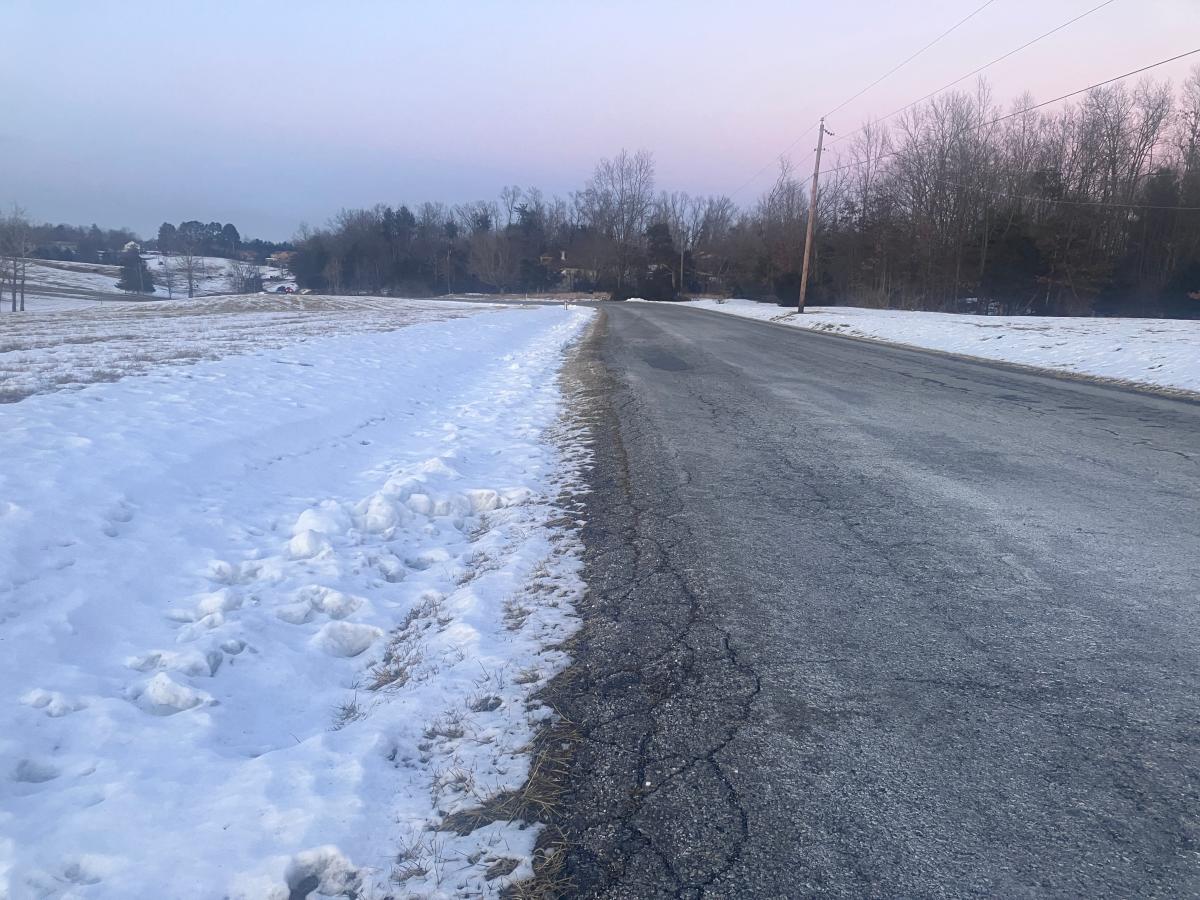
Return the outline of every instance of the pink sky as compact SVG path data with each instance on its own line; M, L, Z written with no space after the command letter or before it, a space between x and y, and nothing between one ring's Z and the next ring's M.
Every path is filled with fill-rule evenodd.
M446 3L278 0L196 4L7 0L7 40L0 67L9 114L0 119L0 202L19 201L37 218L130 226L147 233L165 218L234 221L247 233L285 238L301 220L319 223L342 206L494 197L502 184L516 183L564 193L582 184L596 160L627 146L655 152L661 188L731 193L790 144L818 115L849 97L975 8L984 0L863 0L831 4L775 0L577 3L509 0ZM1043 99L1200 46L1200 0L1116 0L1110 6L987 72L997 99L1005 102L1025 88ZM868 116L886 113L1088 9L1100 0L997 0L963 27L830 120L833 131L853 130ZM1154 73L1180 81L1199 56ZM747 201L770 180L769 171L736 198ZM804 139L794 156L806 158L812 141Z

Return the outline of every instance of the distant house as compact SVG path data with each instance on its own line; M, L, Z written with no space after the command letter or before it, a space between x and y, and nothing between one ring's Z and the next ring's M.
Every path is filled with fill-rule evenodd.
M546 263L547 257L542 257L543 264L548 266L553 265L560 273L560 287L568 291L587 290L593 290L599 274L594 264L568 259L566 250L560 250L557 262L550 256L550 263Z
M696 282L702 294L727 294L730 288L725 275L721 273L722 265L720 259L713 254L702 251L697 251L692 254L692 264L695 268L689 274L689 282Z

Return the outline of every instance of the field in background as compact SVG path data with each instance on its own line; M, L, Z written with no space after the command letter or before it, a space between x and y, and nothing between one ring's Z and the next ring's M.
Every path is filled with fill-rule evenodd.
M46 260L29 260L26 275L26 311L47 312L70 310L115 303L145 303L169 299L167 288L160 283L153 294L145 295L129 294L116 288L121 269L116 265ZM197 297L227 294L232 291L234 261L219 257L198 257ZM270 266L259 266L267 292L282 284L295 285L286 271ZM166 265L179 265L177 260L167 261L159 253L143 253L148 269L159 280ZM178 275L173 299L186 298L186 288L182 286L182 277ZM0 325L4 313L10 309L7 293L0 304Z
M254 294L143 303L95 304L24 316L0 313L0 403L16 401L35 393L117 379L166 363L180 364L280 346L321 336L392 330L414 324L496 310L503 307L447 301L296 295Z

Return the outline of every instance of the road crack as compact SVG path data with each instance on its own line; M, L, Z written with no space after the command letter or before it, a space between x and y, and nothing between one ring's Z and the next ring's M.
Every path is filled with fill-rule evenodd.
M595 465L583 515L587 593L579 608L584 627L569 645L574 664L551 683L540 698L558 711L568 751L563 800L551 818L542 847L559 847L567 875L541 894L604 897L700 897L737 863L749 834L749 812L721 756L748 720L761 687L758 674L740 655L721 626L702 575L681 548L696 548L680 491L688 487L692 476L678 454L658 442L632 393L609 372L600 356L603 321L581 347L575 365L592 433Z

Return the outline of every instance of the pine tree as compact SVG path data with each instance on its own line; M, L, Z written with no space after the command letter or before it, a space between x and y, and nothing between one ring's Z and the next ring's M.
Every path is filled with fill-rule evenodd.
M121 256L121 274L116 286L119 290L148 294L156 292L153 277L139 251L130 249Z

